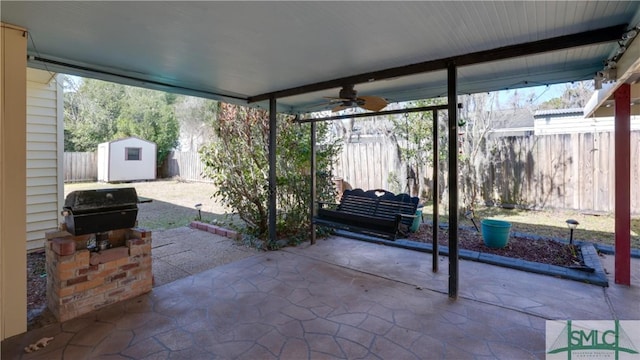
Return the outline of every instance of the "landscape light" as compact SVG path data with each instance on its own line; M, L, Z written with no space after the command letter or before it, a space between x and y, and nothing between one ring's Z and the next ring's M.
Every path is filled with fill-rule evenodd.
M471 209L465 212L465 217L470 220L473 224L475 228L479 233L480 231L477 226L474 219L474 213L473 209Z
M572 246L573 242L573 233L579 224L579 222L573 219L570 219L566 220L567 225L570 230L570 238L569 242Z
M198 211L198 220L201 221L201 212L202 204L200 203L196 204L195 203L195 207Z

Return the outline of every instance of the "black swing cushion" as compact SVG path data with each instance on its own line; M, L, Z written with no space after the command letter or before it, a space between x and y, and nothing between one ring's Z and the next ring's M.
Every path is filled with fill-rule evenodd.
M319 203L317 213L313 220L315 224L388 238L395 240L399 234L404 236L413 223L419 201L418 197L412 197L407 194L400 194L396 195L386 190L370 190L355 189L344 191L339 204L335 204L332 208L329 204Z

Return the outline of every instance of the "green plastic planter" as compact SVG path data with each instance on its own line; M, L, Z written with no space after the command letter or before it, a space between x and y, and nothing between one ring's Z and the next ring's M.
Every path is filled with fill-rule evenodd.
M502 220L488 219L482 219L481 222L481 230L484 243L487 247L492 248L502 248L506 246L508 241L511 227L511 223Z
M416 216L413 221L412 225L410 228L410 232L414 232L418 231L422 218L422 213L423 209L422 207L418 207L415 214Z

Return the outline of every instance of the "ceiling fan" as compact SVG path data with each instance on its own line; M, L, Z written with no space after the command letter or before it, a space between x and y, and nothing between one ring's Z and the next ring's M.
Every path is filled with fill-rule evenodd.
M329 99L330 103L335 103L338 105L332 108L332 112L335 112L354 107L359 107L367 110L376 112L381 110L386 107L388 103L384 98L377 96L357 96L357 92L354 88L354 85L344 85L340 91L338 97L324 97Z

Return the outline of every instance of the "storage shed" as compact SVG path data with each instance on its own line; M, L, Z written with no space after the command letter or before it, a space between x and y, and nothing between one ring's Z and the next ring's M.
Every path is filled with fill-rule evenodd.
M98 149L98 181L105 182L114 182L144 180L152 180L156 178L156 144L136 137L135 136L99 144Z

